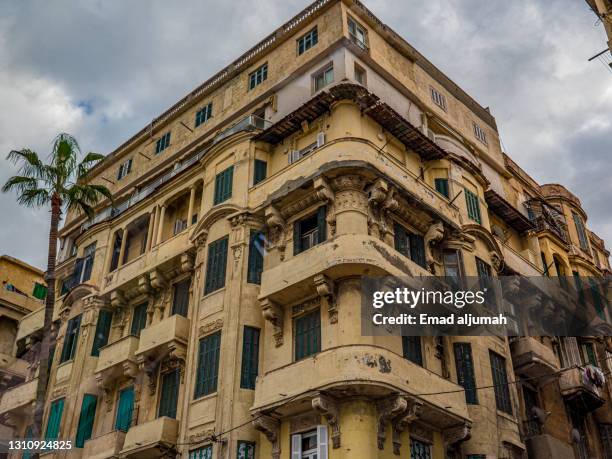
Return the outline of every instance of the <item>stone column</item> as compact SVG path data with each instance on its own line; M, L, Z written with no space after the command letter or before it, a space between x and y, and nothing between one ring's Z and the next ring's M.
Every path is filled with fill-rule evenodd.
M118 265L118 267L123 265L126 246L126 244L128 233L127 228L123 228L122 233L122 237L119 256Z
M164 221L166 208L166 204L163 204L159 207L161 207L159 214L157 227L157 231L156 244L162 243L161 242L163 231Z
M190 192L188 211L187 220L187 226L191 226L193 212L194 208L195 200L195 194L196 190L195 185L192 185Z
M152 239L153 239L155 227L155 218L156 210L153 210L150 214L149 222L147 230L147 234L146 251L150 251L151 248L153 243Z
M368 202L366 193L364 192L365 180L361 175L345 175L333 179L332 185L335 191L334 207L335 215L336 232L338 235L347 234L368 234Z
M158 206L155 206L152 212L153 214L153 227L151 237L151 245L150 243L151 248L156 245L157 230L158 226L159 208Z

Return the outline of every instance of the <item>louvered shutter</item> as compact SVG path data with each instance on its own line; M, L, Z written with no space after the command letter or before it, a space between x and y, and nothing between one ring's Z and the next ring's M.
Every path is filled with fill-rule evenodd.
M178 397L180 385L180 374L178 369L162 375L161 390L159 413L159 417L165 416L176 419L176 414L178 401Z
M97 396L90 394L85 394L83 398L75 442L75 446L78 448L82 448L86 440L90 439L92 434L95 416L97 401Z
M189 296L189 292L191 281L190 277L187 279L174 285L173 305L172 314L177 314L182 316L187 317L188 313Z
M126 432L129 428L131 426L134 398L134 391L133 386L124 389L120 392L115 424L115 428L120 431Z
M92 349L91 356L99 356L100 350L101 347L105 346L108 342L112 318L112 312L107 310L100 310L98 317Z
M409 234L410 251L411 259L416 263L422 267L426 269L425 251L424 240L423 236L415 234Z
M249 246L248 268L247 279L247 283L261 284L261 274L263 270L263 262L264 250L263 233L256 231L251 231L250 235Z
M327 207L323 206L318 209L317 214L318 238L318 243L322 243L322 242L326 241L327 233L327 228L326 215Z
M45 437L46 440L56 440L59 434L60 427L64 404L64 399L60 399L55 401L51 405L50 410Z
M84 258L77 258L75 262L75 265L73 273L74 282L72 286L73 286L77 285L81 283L81 279L83 275Z
M407 235L405 229L400 225L396 223L394 226L394 241L395 249L403 255L408 257L410 256L408 243L407 239Z
M465 390L466 403L471 404L478 404L477 393L475 387L474 369L471 351L471 347L469 343L454 343L455 362L457 371L458 384L462 386Z
M302 459L301 448L301 435L299 434L295 434L291 436L291 459Z
M328 446L327 427L323 425L319 425L317 428L317 459L328 459Z

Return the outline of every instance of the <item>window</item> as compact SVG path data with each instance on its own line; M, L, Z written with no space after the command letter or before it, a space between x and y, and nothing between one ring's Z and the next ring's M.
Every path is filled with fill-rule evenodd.
M81 315L79 314L68 321L67 326L66 334L65 334L62 352L60 362L61 363L65 362L74 358L76 351L79 332L81 319Z
M110 268L109 272L112 272L118 268L119 260L121 249L123 234L118 231L115 233L115 237L112 251Z
M361 67L356 63L355 62L354 69L354 76L356 81L360 84L364 86L366 86L367 82L367 77L366 70Z
M394 227L394 241L395 249L422 267L426 269L425 249L423 236L411 233L402 226L396 223Z
M294 327L295 333L294 337L295 341L295 360L297 361L320 352L321 348L321 335L320 314L320 310L316 310L301 316L294 319Z
M469 454L471 455L467 455L467 459L486 459L486 455L482 454Z
M263 82L267 79L268 71L268 65L269 64L265 63L254 71L249 74L249 90L252 90Z
M158 154L162 152L164 150L169 147L171 134L170 132L167 132L158 139L156 143L156 148L155 153Z
M457 250L444 250L443 256L445 276L451 278L458 279L463 276L463 272L461 260L461 253Z
M83 449L85 441L91 438L96 411L97 399L96 395L88 394L84 394L78 424L75 441L75 447Z
M483 144L487 145L487 139L485 131L477 124L473 123L474 134L476 138L482 142Z
M601 319L605 320L604 306L605 296L602 300L602 295L600 291L600 287L598 281L592 277L588 277L590 286L591 294L596 312Z
M163 416L175 419L176 417L179 390L180 386L180 371L178 368L170 372L161 375L161 390L158 417L163 417Z
M132 159L129 159L123 163L119 166L117 177L117 180L120 180L126 176L131 172L132 163Z
M364 27L349 16L348 19L348 27L349 35L352 42L356 44L363 49L367 49L367 33Z
M131 325L130 334L134 336L140 336L142 330L146 327L147 313L147 309L148 303L144 302L134 307L132 321Z
M481 224L481 218L480 205L478 196L474 193L467 189L464 189L466 200L468 216L470 219L475 221L479 224Z
M195 398L196 398L216 392L218 379L218 371L220 356L220 345L221 333L217 332L200 339L199 346L198 362L196 375Z
M134 399L134 390L133 385L129 387L125 388L119 392L115 424L115 429L126 433L132 422Z
M544 252L540 252L543 269L543 272L544 276L550 276L549 270L549 266L547 262L546 257Z
M196 113L195 120L195 127L197 127L209 120L212 116L213 110L213 106L212 102L210 102Z
M228 239L229 238L225 237L209 244L208 251L207 268L205 284L205 294L211 293L224 287L225 286L226 268L227 261Z
M24 433L24 440L33 440L34 438L33 430L33 425L29 425L26 429ZM25 449L22 454L21 459L31 459L34 452L33 450L29 449Z
M212 454L213 450L212 445L207 445L200 448L193 450L192 449L189 453L189 459L212 459Z
M302 54L306 51L314 46L318 43L318 31L317 27L313 28L313 29L297 40L297 51L298 55Z
M479 258L477 257L475 258L476 264L477 272L480 282L482 288L486 287L489 280L492 276L491 271L491 266Z
M436 191L447 198L449 198L450 193L449 192L449 186L448 179L446 178L435 178L434 183Z
M497 409L512 415L512 409L506 369L506 362L505 358L490 350L490 359L494 388Z
M51 403L47 424L45 436L45 440L55 440L58 438L62 416L64 405L64 399L62 398Z
M173 235L177 235L183 231L187 228L187 219L180 219L180 218L174 221ZM127 251L127 246L126 248L126 253ZM129 238L128 241L129 243Z
M581 344L581 346L583 361L585 364L589 364L598 367L598 363L593 343L587 342Z
M177 314L182 316L187 317L188 313L189 297L189 292L191 284L191 279L189 278L174 284L172 315Z
M112 311L101 309L99 312L91 354L93 356L99 356L100 349L108 343L109 336L112 319Z
M334 81L334 76L333 63L330 64L318 72L313 75L314 93L320 90L324 87L330 84Z
M423 366L422 350L421 345L421 338L418 336L402 336L403 357L412 362L420 366Z
M91 276L93 265L95 258L96 242L85 247L82 258L78 258L75 263L75 266L73 274L73 279L74 285L78 285L89 280Z
M37 282L35 282L33 292L33 296L38 299L43 300L46 298L47 291L47 287L44 285Z
M474 367L472 356L471 345L468 343L454 343L454 352L458 384L462 386L465 390L466 404L478 404L478 400L476 386L475 382Z
M419 440L415 439L411 437L410 440L410 459L431 459L431 447L430 445Z
M262 181L266 179L267 173L267 162L259 159L255 159L254 164L254 168L253 185L255 185Z
M237 459L255 459L255 447L256 447L255 443L246 441L240 441L239 439L237 446Z
M241 380L240 387L246 389L255 389L255 385L258 374L259 342L260 330L256 328L245 326L243 336L242 362L241 373Z
M316 426L318 427L314 430L299 434L293 434L291 437L291 459L328 459L328 449L327 426Z
M263 232L252 230L250 234L249 243L248 269L247 278L247 283L260 284L261 282L261 275L263 270L263 266L265 249L265 241Z
M584 251L589 251L589 247L588 240L584 224L580 216L576 213L572 211L572 215L578 236L581 249L586 250Z
M214 201L214 205L216 205L227 200L232 197L233 173L233 165L223 171L217 174L215 180Z
M315 150L319 147L324 144L324 133L319 133L317 137L317 142L314 142L300 150L291 150L288 154L288 164L292 164Z
M445 96L433 87L430 87L430 92L432 101L446 112L447 108L446 100Z
M323 206L318 209L316 213L312 215L294 223L294 238L293 242L294 246L294 256L326 240L326 232L327 228L326 215L326 206Z

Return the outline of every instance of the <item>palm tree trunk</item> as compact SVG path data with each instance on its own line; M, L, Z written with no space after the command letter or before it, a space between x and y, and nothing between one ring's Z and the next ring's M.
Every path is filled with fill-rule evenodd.
M45 277L47 284L47 294L45 302L45 309L42 342L40 348L38 381L36 395L36 400L33 423L33 438L42 438L42 430L44 409L47 389L49 372L48 370L52 362L49 361L49 355L53 339L51 331L55 299L55 273L58 229L61 212L61 200L59 196L54 195L51 201L51 218L48 245L48 256L47 269Z

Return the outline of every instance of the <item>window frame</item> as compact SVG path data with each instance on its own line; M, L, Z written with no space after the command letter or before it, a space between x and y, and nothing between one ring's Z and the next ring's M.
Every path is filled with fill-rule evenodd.
M331 84L335 82L334 66L334 62L330 61L318 70L312 74L312 85L313 93L316 93L320 91ZM330 71L331 73L331 80L328 81L327 78ZM322 77L321 83L323 84L319 85L318 79Z
M466 403L469 405L479 405L474 362L471 343L467 342L455 342L453 345L453 352L455 363L455 367L457 375L457 384L464 388L464 392ZM462 363L466 362L467 366Z
M311 49L318 44L318 27L316 26L304 34L296 40L297 55L300 56L310 49Z
M133 419L134 405L134 392L135 390L133 384L122 388L118 391L117 398L114 423L113 424L115 429L122 432L126 432L131 427ZM122 399L125 394L131 394L131 404L127 412L119 412L122 407ZM120 418L120 414L122 415L126 415L129 417L126 419Z
M181 384L180 369L176 368L160 374L159 381L160 388L159 391L159 398L157 414L157 418L164 417L168 417L173 419L177 419L179 401L181 390ZM174 387L168 385L174 383ZM169 392L172 388L174 392ZM174 378L174 381L173 381L169 378Z
M140 337L143 330L146 328L147 318L148 301L144 301L137 304L133 306L130 328L130 335Z
M488 142L486 133L484 129L477 123L473 120L473 129L475 138L485 145L488 146Z
M216 174L215 179L213 205L217 205L231 199L233 191L233 177L234 167L235 166L231 165L220 172Z
M208 245L205 282L204 295L207 295L222 289L225 287L227 272L227 259L229 240L229 236L225 236L212 242Z
M445 112L447 112L447 103L445 95L432 86L430 84L430 91L431 99L434 104L440 108Z
M45 433L44 440L56 440L59 436L61 429L61 425L63 416L63 412L65 405L65 398L60 398L51 402L47 419L47 424L45 429ZM52 426L51 421L54 421ZM55 413L55 417L51 417L54 415ZM52 429L50 433L50 428Z
M422 348L422 342L420 336L402 336L402 354L405 359L409 361L422 367L424 366L424 362Z
M441 195L448 199L450 198L450 194L449 179L445 177L438 177L434 179L434 187L437 192Z
M159 137L156 142L155 153L156 155L161 153L168 148L169 148L171 139L171 131L168 131Z
M477 193L475 193L464 186L464 191L465 195L467 212L469 219L479 224L482 224L482 213L480 207L480 199Z
M254 186L263 181L267 178L267 161L255 158L254 162L253 177L253 186Z
M264 265L265 249L265 236L263 231L251 229L249 236L249 247L247 273L247 283L261 285L261 277Z
M267 80L268 74L268 62L265 62L254 70L248 74L248 88L250 92Z
M92 344L91 356L95 356L98 357L100 353L100 349L108 344L112 322L113 314L113 310L104 309L100 309L97 320L96 325L93 343Z
M73 360L76 354L80 332L80 327L82 318L82 314L78 314L68 321L63 343L62 352L60 358L60 364Z
M132 168L133 158L131 158L127 160L120 164L117 175L117 180L119 181L126 177L131 171Z
M91 439L95 420L95 416L97 408L97 395L85 393L82 398L81 407L74 444L76 448L83 448L85 441Z
M293 248L294 246L293 255L295 256L323 243L327 240L327 206L324 205L319 207L313 212L308 214L297 220L293 224ZM314 234L316 230L316 235L317 241L305 248L302 242L307 233ZM305 232L302 228L303 223L312 218L315 218L317 222L317 227Z
M196 400L217 392L218 388L221 343L221 331L219 330L200 338L198 344L198 350L194 389L194 400ZM206 346L212 346L210 349Z
M361 48L365 50L369 49L368 40L368 30L358 21L354 19L351 15L347 15L347 28L349 36L352 42ZM362 41L356 32L360 32L363 37ZM354 31L350 30L354 27Z
M317 354L321 352L321 341L322 337L321 322L321 309L317 308L305 312L297 316L293 317L292 321L293 335L293 344L294 348L293 353L294 362L300 361ZM305 324L310 327L303 330L299 330L300 324ZM306 320L311 320L314 318L313 324L308 324ZM309 335L312 333L314 337L314 342L312 336ZM313 348L310 349L311 343Z
M512 416L513 412L512 401L510 391L508 385L508 374L506 366L507 362L506 358L490 349L489 351L491 370L495 396L496 405L496 409Z
M212 101L207 104L203 106L196 112L195 117L194 127L196 128L208 122L213 116L213 103Z
M243 328L243 337L241 363L241 369L240 388L244 389L255 390L256 380L259 374L259 350L260 346L261 330L258 328L245 325Z

